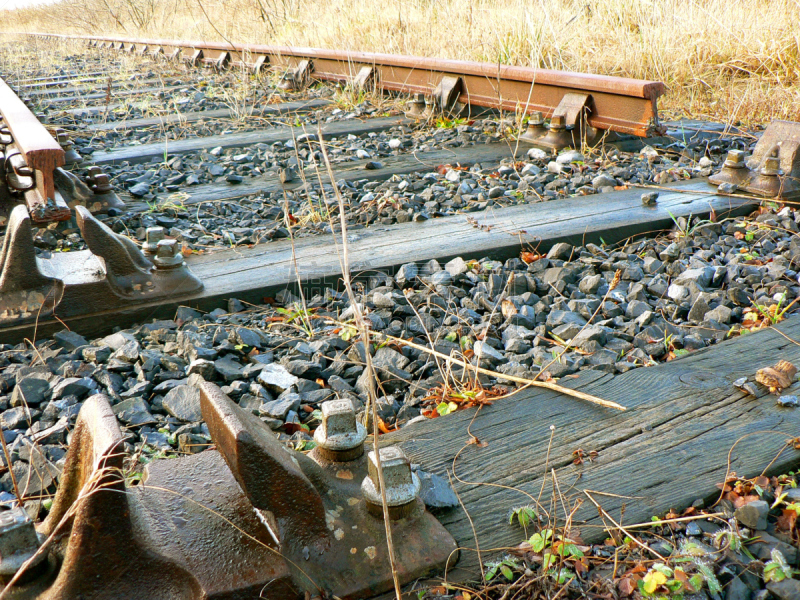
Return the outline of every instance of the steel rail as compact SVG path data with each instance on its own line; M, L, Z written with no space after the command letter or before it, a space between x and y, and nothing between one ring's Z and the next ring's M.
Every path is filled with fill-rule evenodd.
M3 145L3 170L9 186L19 191L24 191L25 200L34 221L41 222L52 220L62 220L70 218L71 211L55 189L54 170L65 164L65 151L10 87L0 77L0 113L3 119L0 131L0 141Z
M404 93L432 94L446 77L459 79L458 85L454 89L458 102L468 105L528 113L539 112L545 117L552 116L566 95L575 92L591 95L587 120L591 127L644 137L660 133L661 129L658 118L657 98L666 92L666 87L662 82L486 63L385 54L283 46L156 39L29 33L34 36L51 38L87 40L93 45L143 54L162 55L173 58L183 57L193 62L219 66L240 65L256 70L269 67L287 70L307 69L306 76L313 79L329 81L354 81L363 69L369 69L374 82L382 90Z

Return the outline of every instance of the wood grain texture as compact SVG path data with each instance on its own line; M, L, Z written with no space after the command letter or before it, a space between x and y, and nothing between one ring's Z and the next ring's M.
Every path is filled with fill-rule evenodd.
M527 390L475 413L476 408L407 427L382 439L387 443L400 443L411 459L435 473L457 475L454 486L473 521L481 550L512 546L523 540L523 531L508 521L509 510L537 499L542 489L542 506L563 521L564 511L560 500L553 506L553 476L543 479L544 471L555 468L558 486L567 502L583 501L573 518L585 541L599 541L608 536L598 512L582 491L588 490L613 518L624 525L644 522L671 509L682 510L698 499L716 499L715 484L724 480L728 451L743 436L732 455L731 469L741 476L757 476L784 448L771 473L798 467L800 451L785 447L786 440L800 435L800 409L779 408L773 395L748 396L731 385L734 380L783 359L800 364L800 347L772 330L727 341L668 363L613 376L583 370L575 379L563 378L558 382L627 406L625 413L593 406L546 390ZM439 517L462 547L476 548L473 531L463 510L457 509ZM471 577L477 573L477 554L463 551L458 577ZM800 320L794 317L776 328L793 339L800 340ZM599 451L596 462L572 465L574 449ZM551 425L555 427L549 464L546 460ZM471 433L487 446L466 445ZM798 393L797 383L785 393Z
M292 139L292 134L299 136L305 133L317 133L318 129L315 125L304 127L276 127L265 130L216 136L192 138L181 140L172 140L117 149L106 152L97 152L92 155L93 163L99 165L127 161L131 163L146 162L157 157L164 158L165 150L170 156L204 149L240 147L261 143L271 144L277 141L286 141ZM346 134L358 135L362 133L384 130L410 122L403 117L384 117L360 121L350 120L327 123L321 126L323 134L329 137Z
M514 149L505 143L497 143L460 148L444 149L417 153L413 155L404 155L380 158L381 168L366 170L365 165L372 161L364 160L343 162L332 165L335 181L354 181L368 178L372 181L381 181L389 179L394 175L403 175L417 172L421 173L432 172L437 165L448 164L467 166L480 162L484 164L496 164L501 160L525 154L525 148ZM259 177L249 178L238 184L222 183L202 184L183 188L188 196L183 202L187 205L220 200L230 200L254 194L263 194L277 192L282 189L295 190L305 185L299 175L292 182L282 185L275 173L269 173ZM147 203L132 199L123 194L128 209L136 211L149 209ZM319 180L317 172L305 175L309 183L318 185ZM324 184L330 184L329 177L322 166L319 174Z
M42 106L49 105L91 101L105 99L107 95L104 87L101 82L95 88L96 92L81 93L76 95L68 96L60 96L55 98L43 97L33 97L34 103ZM147 94L156 94L160 92L167 92L191 86L183 85L177 85L175 86L158 86L146 88L116 89L112 89L110 97L112 101L120 97L124 97Z
M107 89L108 81L98 80L92 84L76 85L60 88L30 89L25 93L33 98L38 98L45 99L51 96L72 95L78 95ZM176 79L149 78L129 81L112 81L111 85L112 95L122 87L128 91L133 88L125 86L133 86L154 87L154 84L168 86L181 85L180 81Z
M222 119L234 119L238 117L231 109L227 108L183 113L171 112L162 116L119 120L79 127L83 131L120 131L138 128L157 127L164 125L190 123L203 120ZM249 117L276 115L294 112L302 113L328 106L330 101L322 99L311 99L311 100L262 105L248 108L243 112Z
M706 215L712 206L718 216L751 210L750 200L708 195L709 185L701 179L676 185L673 192L662 192L656 207L643 207L640 199L641 189L493 209L482 212L387 226L375 226L349 232L350 265L353 275L378 270L393 272L403 263L433 259L445 261L454 257L507 259L519 255L521 249L533 246L544 252L555 242L566 241L575 244L603 241L613 243L642 233L655 231L671 226L673 217ZM295 288L299 279L309 295L323 292L326 287L339 287L341 268L333 235L315 235L296 240L297 273L293 265L291 243L287 240L188 257L187 263L204 284L204 290L195 296L172 298L132 306L127 310L115 312L100 305L92 314L67 320L69 327L89 337L104 334L116 326L124 327L152 318L171 318L179 305L184 304L207 310L222 306L230 296L258 304L282 289ZM2 329L3 340L17 341L35 334L32 324ZM36 333L40 337L64 328L58 320L40 319ZM484 226L476 228L468 219Z

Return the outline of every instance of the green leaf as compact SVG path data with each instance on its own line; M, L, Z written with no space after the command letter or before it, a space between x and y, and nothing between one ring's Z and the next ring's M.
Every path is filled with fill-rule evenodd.
M501 564L500 567L501 572L509 581L513 580L513 576L514 578L513 572L509 566L505 564Z
M437 405L436 410L440 416L444 416L448 414L452 411L450 407L453 403L442 402Z
M546 529L541 531L543 532L533 534L529 540L529 542L533 550L538 553L543 551L545 547L549 546L548 542L552 539L552 530Z

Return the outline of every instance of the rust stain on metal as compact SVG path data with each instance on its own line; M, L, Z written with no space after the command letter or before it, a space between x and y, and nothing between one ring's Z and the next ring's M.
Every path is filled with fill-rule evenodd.
M346 465L356 475L354 482L335 478L343 464L286 450L261 421L235 404L214 384L201 384L201 407L217 449L177 459L156 461L147 466L142 485L126 487L123 471L123 438L107 397L98 394L88 399L81 410L67 456L63 478L49 516L39 528L43 535L56 534L46 572L13 590L14 599L116 598L200 600L235 600L252 597L288 600L310 595L335 595L344 600L368 598L393 588L382 520L369 514L360 498L360 481L368 476L367 457L363 454ZM400 579L405 584L444 567L457 558L455 540L416 498L407 516L392 521Z
M554 114L565 95L576 92L590 94L594 106L587 118L589 127L644 137L659 133L661 129L658 118L657 99L667 91L662 82L505 65L376 53L353 52L312 48L186 41L37 34L46 36L85 39L98 43L121 42L135 48L156 45L174 52L179 50L196 62L203 56L213 56L216 61L223 51L230 54L229 65L278 68L291 74L291 86L296 82L299 67L305 70L310 63L309 77L318 80L357 82L362 69L369 67L377 87L382 90L432 96L443 81L460 80L455 100L461 104L529 113L539 112L547 119Z
M729 193L739 190L761 196L785 199L794 199L800 196L800 123L780 120L774 120L765 130L753 150L752 154L748 159L742 150L730 150L721 171L708 178L710 183Z
M53 173L55 169L65 164L65 151L8 85L0 78L0 112L3 118L3 123L14 142L12 146L7 145L5 151L6 157L16 154L20 159L12 169L18 177L30 177L31 185L26 185L25 198L34 219L39 222L69 219L70 212L64 201L56 191Z

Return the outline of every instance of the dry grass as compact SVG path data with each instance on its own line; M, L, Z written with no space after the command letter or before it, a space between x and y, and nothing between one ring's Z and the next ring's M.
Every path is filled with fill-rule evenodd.
M144 35L314 46L476 60L661 80L671 88L661 107L669 114L760 124L772 118L800 119L800 0L492 0L63 0L58 4L0 13L0 28L7 30L44 30L65 33Z

